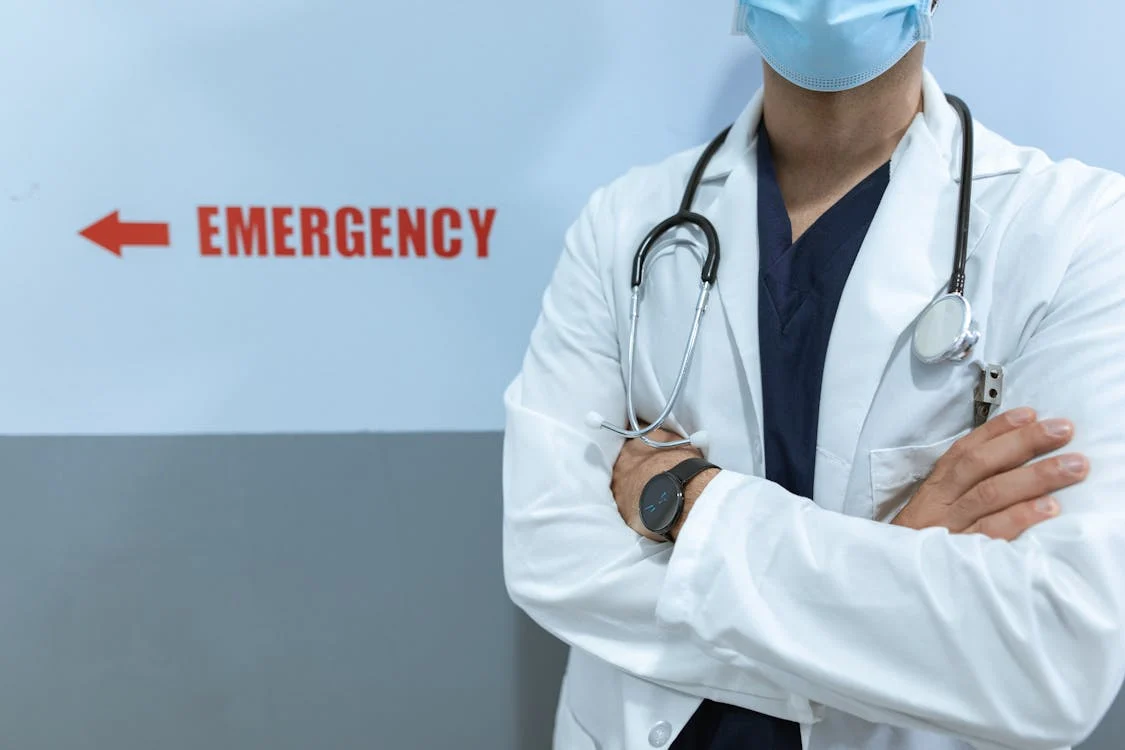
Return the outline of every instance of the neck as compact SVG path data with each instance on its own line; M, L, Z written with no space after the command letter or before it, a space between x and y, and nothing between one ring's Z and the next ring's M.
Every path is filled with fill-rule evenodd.
M778 171L794 176L807 172L818 175L820 179L845 178L858 172L871 171L888 160L914 118L922 110L923 45L918 45L890 71L864 86L849 91L828 93L807 91L791 83L766 66L764 84L763 116L768 130L774 162Z

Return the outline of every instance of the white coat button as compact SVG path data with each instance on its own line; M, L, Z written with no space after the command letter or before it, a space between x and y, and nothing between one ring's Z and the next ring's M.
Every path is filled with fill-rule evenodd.
M667 722L661 721L652 727L648 737L650 746L659 748L667 744L671 737L672 733L672 726Z

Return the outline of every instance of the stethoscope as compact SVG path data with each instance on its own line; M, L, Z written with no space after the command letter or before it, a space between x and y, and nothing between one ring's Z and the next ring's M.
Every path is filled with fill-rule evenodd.
M679 400L692 362L701 326L717 276L720 258L720 242L717 231L709 219L691 210L706 168L725 142L730 131L729 126L709 144L694 167L677 213L656 225L645 238L633 258L630 329L626 366L626 403L629 428L616 426L594 411L587 415L586 422L592 429L603 428L628 439L639 438L653 448L670 448L691 445L705 451L708 440L706 431L697 432L685 439L667 442L655 441L647 437L666 423ZM701 271L701 283L692 326L676 380L666 403L659 415L645 429L640 427L633 401L634 368L640 304L646 261L658 241L672 230L692 225L704 234L707 252ZM969 107L958 97L947 95L947 99L957 112L962 126L963 146L953 274L947 291L927 306L917 322L913 335L912 350L915 357L925 364L964 361L981 336L973 321L971 305L964 295L971 210L974 146L974 127Z

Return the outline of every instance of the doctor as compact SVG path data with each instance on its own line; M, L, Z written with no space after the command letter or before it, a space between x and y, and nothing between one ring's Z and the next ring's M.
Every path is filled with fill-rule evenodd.
M555 750L676 750L1062 748L1082 742L1106 714L1125 677L1125 222L1125 178L1014 145L976 123L963 290L981 335L962 360L925 363L911 345L924 310L946 291L955 254L966 130L922 60L934 10L928 0L741 0L739 21L766 59L765 82L708 163L691 207L715 227L722 249L717 285L683 389L669 420L645 438L657 443L695 434L697 446L660 449L584 423L591 408L619 425L629 414L626 394L634 253L653 228L677 210L703 146L637 170L596 191L568 234L521 372L506 393L504 564L509 594L536 622L572 646L556 717ZM639 423L657 421L672 392L696 306L706 236L688 225L658 242L645 265L631 392ZM683 489L665 528L652 516L651 487ZM988 398L979 389L990 371L1003 375Z

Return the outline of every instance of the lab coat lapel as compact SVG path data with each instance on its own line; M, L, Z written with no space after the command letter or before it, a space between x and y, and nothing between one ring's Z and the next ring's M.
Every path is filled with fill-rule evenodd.
M720 242L720 265L712 307L721 308L727 341L733 345L740 372L739 377L746 387L739 402L747 412L731 417L745 425L754 464L761 471L764 459L762 453L762 398L757 330L758 324L758 243L755 145L757 128L762 116L763 92L760 88L734 123L725 142L704 174L703 189L718 187L717 195L711 203L699 209L715 226Z
M892 158L892 178L853 268L839 304L826 357L819 414L816 493L818 502L839 511L861 432L888 363L896 352L909 348L913 324L928 304L946 289L953 263L959 185L955 175L961 153L948 147L957 119L932 81L927 81L926 108L939 108L933 117L918 115ZM974 204L969 239L970 254L987 227L988 216Z
M752 414L744 415L756 455L754 459L761 469L762 395L758 338L758 272L759 250L757 211L757 189L755 167L755 150L752 145L734 164L721 193L708 213L721 239L721 260L716 292L726 319L727 334L736 347L744 381L748 385ZM748 132L741 137L753 138Z

